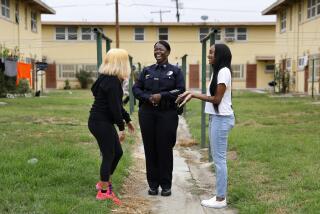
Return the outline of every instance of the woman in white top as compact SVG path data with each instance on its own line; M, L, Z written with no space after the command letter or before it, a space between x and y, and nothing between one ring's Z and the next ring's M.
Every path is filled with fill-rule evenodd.
M201 205L214 208L222 208L227 206L226 198L227 190L227 162L226 164L228 134L233 126L235 121L231 98L231 62L232 56L229 48L224 44L216 44L210 47L208 58L209 62L213 67L213 73L211 78L210 85L207 91L207 95L200 94L188 91L180 95L176 101L181 106L193 98L199 99L206 102L205 111L209 116L210 119L209 124L209 134L210 144L212 149L211 153L215 164L216 172L216 195L210 199L201 201Z

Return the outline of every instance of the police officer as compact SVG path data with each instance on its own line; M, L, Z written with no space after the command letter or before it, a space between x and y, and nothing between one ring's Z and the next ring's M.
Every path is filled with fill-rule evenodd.
M162 188L161 196L171 196L173 161L173 148L175 144L178 124L178 110L175 101L178 95L185 91L185 84L182 72L177 66L168 63L168 59L171 49L169 44L165 41L157 41L154 46L154 56L157 63L143 69L138 79L133 87L133 94L139 101L139 121L141 130L145 153L147 174L147 178L149 186L148 195L157 195L159 186Z

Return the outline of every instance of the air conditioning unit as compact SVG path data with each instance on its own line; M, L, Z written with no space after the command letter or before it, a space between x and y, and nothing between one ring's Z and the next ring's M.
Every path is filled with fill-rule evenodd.
M233 37L225 37L225 41L228 42L232 42L236 39Z

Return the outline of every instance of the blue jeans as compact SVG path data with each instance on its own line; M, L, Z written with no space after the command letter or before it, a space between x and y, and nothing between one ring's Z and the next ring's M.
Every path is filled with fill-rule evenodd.
M210 115L209 124L209 135L211 150L211 154L215 165L216 179L216 197L226 197L227 187L227 147L228 135L230 131L233 127L235 123L235 119L234 115Z

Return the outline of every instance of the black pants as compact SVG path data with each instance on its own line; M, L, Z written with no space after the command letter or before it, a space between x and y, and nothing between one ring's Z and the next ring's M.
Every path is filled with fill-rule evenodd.
M101 121L95 121L89 119L88 126L91 133L93 134L97 141L102 155L102 162L100 168L100 177L101 181L105 182L109 181L110 177L116 169L117 165L123 154L123 153L117 132L113 124L109 122Z
M151 107L147 107L141 106L139 110L139 120L143 141L145 153L147 174L147 178L150 188L157 188L160 186L164 189L171 188L172 182L173 160L173 148L176 142L176 138L178 122L178 116L176 110L169 110L163 111L156 108Z

